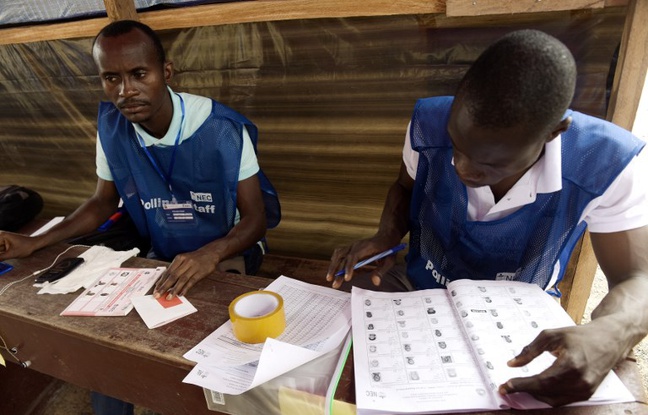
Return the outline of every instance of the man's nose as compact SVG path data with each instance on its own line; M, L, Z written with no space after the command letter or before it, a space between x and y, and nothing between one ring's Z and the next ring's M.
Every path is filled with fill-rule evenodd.
M131 96L137 93L137 92L132 82L129 77L123 77L122 80L120 87L119 95L123 97L126 97Z

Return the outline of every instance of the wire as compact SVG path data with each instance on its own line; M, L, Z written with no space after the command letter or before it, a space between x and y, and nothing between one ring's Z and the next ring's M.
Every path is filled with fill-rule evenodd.
M86 245L75 244L69 247L59 254L55 259L50 265L27 276L19 280L6 284L0 291L0 296L2 295L10 288L14 285L20 283L41 273L49 269L56 264L60 257L71 249L77 247L86 247Z
M7 350L7 351L18 363L22 364L23 362L13 353L11 349L8 348L6 343L3 337L0 334L0 341L2 341L2 345L0 345L0 348Z
M14 285L19 283L27 279L32 278L37 275L49 269L56 264L60 257L71 249L77 247L86 247L86 245L75 244L69 247L59 254L49 266L40 270L36 271L29 275L19 280L6 284L0 291L0 295L4 294L8 289ZM26 368L31 365L31 361L23 361L16 356L17 350L8 348L8 347L3 337L0 334L0 340L2 344L0 347L8 352L22 367Z

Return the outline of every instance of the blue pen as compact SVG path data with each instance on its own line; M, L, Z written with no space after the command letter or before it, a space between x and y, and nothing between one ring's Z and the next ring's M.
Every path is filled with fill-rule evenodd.
M385 251L366 259L359 262L354 266L354 270L371 263L385 257L393 254L405 248L407 244L406 243L402 243L390 249ZM345 270L340 270L335 274L336 278L345 274Z

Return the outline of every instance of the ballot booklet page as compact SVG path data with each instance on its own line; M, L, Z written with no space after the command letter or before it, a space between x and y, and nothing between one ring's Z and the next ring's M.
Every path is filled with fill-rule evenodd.
M517 282L459 280L450 283L447 289L435 289L401 293L385 293L353 288L352 295L353 334L357 409L359 414L420 413L462 412L483 410L549 408L546 404L536 400L527 394L500 395L497 391L499 385L514 377L530 376L542 372L556 359L548 353L544 353L526 366L519 368L508 367L506 362L516 355L544 329L568 326L575 324L555 300L535 285ZM590 400L579 405L632 401L632 395L612 372Z

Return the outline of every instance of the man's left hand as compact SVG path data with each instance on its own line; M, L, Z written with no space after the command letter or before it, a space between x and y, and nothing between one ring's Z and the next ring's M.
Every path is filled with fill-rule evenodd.
M552 365L540 374L528 377L512 378L498 388L501 394L509 394L517 392L527 392L539 400L553 406L559 406L589 399L610 370L625 356L611 333L606 333L609 329L603 321L595 321L589 324L556 329L544 330L514 358L507 363L512 367L522 367L546 351L557 357Z
M164 295L170 300L175 296L184 296L191 288L196 283L216 270L219 260L215 256L213 252L205 252L201 249L195 251L179 254L174 259L170 266L157 282L154 291L154 297L158 298Z

